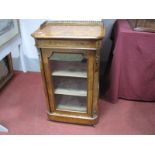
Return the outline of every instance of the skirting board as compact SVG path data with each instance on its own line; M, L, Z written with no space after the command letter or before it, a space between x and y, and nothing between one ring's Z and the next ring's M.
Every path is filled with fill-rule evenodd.
M24 56L24 62L26 70L27 71L40 72L40 69L39 60L37 59L28 58ZM21 65L21 63L20 58L13 58L13 64L14 70L23 71Z
M23 71L21 64L20 58L19 57L17 58L12 58L13 62L12 60L14 70Z

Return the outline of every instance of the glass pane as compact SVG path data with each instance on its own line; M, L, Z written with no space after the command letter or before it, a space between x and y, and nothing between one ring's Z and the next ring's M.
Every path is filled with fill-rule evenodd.
M52 70L52 75L55 76L61 76L76 77L87 78L87 65L86 63L76 62L63 62L53 61L51 62Z
M69 111L73 111L86 112L87 110L87 103L86 105L87 101L87 98L85 97L80 97L70 96L60 95L56 95L55 101L56 103L56 109L61 110Z
M50 59L50 60L63 61L82 61L83 57L82 54L76 54L62 53L54 53Z
M84 58L83 54L74 54L55 53L50 57L49 61L50 59L50 63L52 70L52 75L55 76L61 76L76 77L87 78L87 60L88 59Z
M62 94L66 95L79 96L87 96L87 80L82 78L77 78L61 77L54 77L53 79L55 91L55 94Z
M49 58L49 62L51 67L51 75L53 80L53 84L55 97L55 103L56 109L61 110L85 112L87 112L87 60L84 56L83 54L62 53L56 53L56 52Z

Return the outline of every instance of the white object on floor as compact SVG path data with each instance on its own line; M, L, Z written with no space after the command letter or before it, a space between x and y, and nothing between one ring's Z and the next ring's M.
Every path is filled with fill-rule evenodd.
M3 126L0 124L0 132L8 132L8 129Z

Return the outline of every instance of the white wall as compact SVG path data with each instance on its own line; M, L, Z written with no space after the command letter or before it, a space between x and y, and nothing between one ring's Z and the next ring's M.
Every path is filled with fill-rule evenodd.
M21 19L19 20L20 26L21 35L22 41L22 47L21 47L23 64L24 68L23 70L24 72L29 71L40 71L39 63L38 59L38 55L37 50L35 46L35 42L31 35L35 30L39 28L40 24L41 24L46 20L44 19Z
M2 46L0 48L0 60L1 60L7 55L11 52L12 56L16 58L17 58L20 56L19 47L20 43L21 45L21 40L19 35L15 37L6 43Z
M10 53L11 53L12 56L15 61L13 61L13 68L16 70L23 70L21 62L21 56L20 58L21 51L20 53L21 38L19 34L18 36L17 36L10 40L2 46L0 48L0 59L1 61L4 57ZM19 61L16 61L17 60Z
M40 24L41 24L46 20L42 19L22 19L18 20L20 21L20 27L23 46L23 53L27 58L38 59L38 56L37 51L34 45L35 44L34 40L31 36L31 35L35 30L39 28Z

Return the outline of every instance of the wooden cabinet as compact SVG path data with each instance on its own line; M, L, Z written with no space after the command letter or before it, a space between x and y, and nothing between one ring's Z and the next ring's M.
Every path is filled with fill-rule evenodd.
M74 123L80 124L93 125L97 122L98 112L98 105L99 75L99 68L100 50L103 38L105 34L103 24L100 22L91 21L89 22L80 22L65 21L61 22L46 22L41 25L39 29L32 34L35 39L36 45L39 50L41 70L47 102L48 112L48 118L51 120L63 122Z
M155 19L129 19L129 21L128 19L129 23L133 29L133 30L138 31L154 32L155 32Z
M11 53L10 53L1 60L0 61L0 91L6 83L12 78L14 73L13 74L13 69L12 60Z

